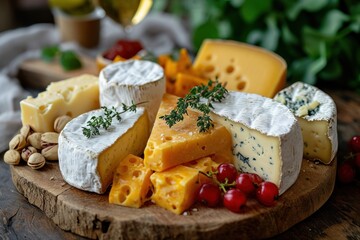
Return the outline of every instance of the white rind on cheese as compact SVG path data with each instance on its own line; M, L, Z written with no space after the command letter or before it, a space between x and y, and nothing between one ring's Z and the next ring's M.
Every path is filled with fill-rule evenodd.
M250 172L259 174L264 179L275 183L279 188L280 194L286 191L296 180L300 171L303 154L303 147L301 130L294 115L283 105L271 99L263 97L259 95L236 92L229 92L226 98L220 103L213 103L212 118L216 121L224 125L232 134L234 163L238 170L245 172Z
M310 159L319 160L326 164L330 163L335 156L338 148L337 127L337 112L335 103L331 97L316 87L302 82L297 82L284 89L277 94L274 99L288 107L294 114L298 118L303 131L304 145L304 157ZM326 130L322 133L320 129L322 121L327 123ZM321 138L327 138L331 149L327 149L326 144ZM321 156L323 151L331 151L326 158ZM314 143L314 139L318 139L318 141Z
M59 165L62 176L67 183L82 190L99 193L104 193L108 187L112 180L112 176L108 177L107 181L101 178L99 173L100 155L115 144L118 140L134 127L139 120L146 112L144 108L137 108L137 112L126 112L121 114L122 120L120 121L113 119L112 124L107 130L100 128L100 134L89 138L83 135L82 127L87 127L86 123L94 116L103 116L104 113L102 109L85 113L72 120L68 123L60 134L59 139ZM128 154L141 155L144 149L148 135L147 131L141 131L140 133L132 132L131 140L125 143L121 146L117 146L117 149L113 149L115 157L120 155L127 156ZM110 169L109 174L116 169L117 165ZM146 123L144 127L148 128L148 120L146 115ZM123 159L117 159L118 162ZM111 161L107 159L103 161Z
M123 103L127 105L134 103L147 102L140 105L146 108L149 116L150 124L152 126L156 116L162 97L165 92L165 82L164 73L162 67L155 63L149 61L133 60L129 61L119 62L111 64L104 68L100 73L99 78L100 102L101 106L119 106Z

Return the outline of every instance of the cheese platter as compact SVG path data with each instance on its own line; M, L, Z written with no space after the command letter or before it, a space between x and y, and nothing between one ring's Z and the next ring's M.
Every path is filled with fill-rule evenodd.
M198 239L217 238L226 233L232 238L266 238L279 234L310 215L322 206L331 195L335 184L337 143L336 108L334 101L318 88L301 82L285 87L286 63L280 56L257 47L231 41L206 40L193 64L186 50L181 50L177 61L167 56L159 56L157 63L138 59L115 61L102 68L98 77L86 74L51 83L38 97L28 97L20 102L23 127L10 142L3 159L10 164L14 185L32 204L38 207L61 228L89 238L113 238L117 236L132 239L144 238L157 239L180 237ZM264 71L260 74L249 62L255 63L255 59L261 59ZM252 58L228 54L235 51ZM205 189L212 185L215 193ZM242 181L248 177L248 185ZM136 229L141 224L141 230Z

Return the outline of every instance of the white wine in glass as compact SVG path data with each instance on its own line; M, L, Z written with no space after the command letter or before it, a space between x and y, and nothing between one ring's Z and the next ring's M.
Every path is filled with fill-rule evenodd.
M99 6L103 8L107 15L112 19L121 25L122 25L126 32L131 26L132 26L137 24L144 19L144 18L148 13L154 1L150 0L96 0Z

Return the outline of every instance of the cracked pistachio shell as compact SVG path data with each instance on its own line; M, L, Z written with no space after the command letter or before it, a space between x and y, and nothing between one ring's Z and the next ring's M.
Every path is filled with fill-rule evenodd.
M60 133L68 122L72 119L70 116L64 115L62 116L61 116L57 118L56 119L54 123L54 128L55 132Z
M32 154L37 152L37 149L31 146L28 146L24 148L21 153L21 158L25 161L27 162L29 158Z
M33 154L29 157L29 158L27 163L29 167L30 166L33 169L38 169L42 168L45 164L46 161L43 155L39 153L35 153Z
M29 144L37 149L42 149L41 144L41 135L43 134L36 132L35 132L28 136L27 140Z
M55 132L46 132L41 135L41 144L42 148L45 148L51 145L59 144L58 143L59 134Z
M19 134L18 134L14 136L9 143L9 149L16 150L18 151L24 148L27 144L26 139L23 135Z
M46 160L53 161L58 161L58 145L51 145L53 146L49 146L43 149L42 149L41 153L45 158Z
M10 165L18 165L20 162L20 153L18 151L11 149L7 151L6 151L4 155L4 162Z

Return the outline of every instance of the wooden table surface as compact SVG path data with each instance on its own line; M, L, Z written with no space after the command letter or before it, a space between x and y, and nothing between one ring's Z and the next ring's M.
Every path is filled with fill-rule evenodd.
M316 212L305 220L297 224L283 233L272 238L278 240L293 239L333 239L340 240L344 239L355 240L360 240L360 174L358 174L356 181L349 185L344 185L337 182L333 193L329 200ZM78 239L85 239L77 235L62 230L58 227L49 219L45 215L42 211L28 203L25 197L17 192L12 182L9 166L3 162L3 152L0 156L0 227L0 239L63 239L67 240ZM347 152L347 141L354 135L360 135L360 95L349 91L327 91L334 99L337 105L338 113L338 132L339 142L338 161L341 162L343 157Z

